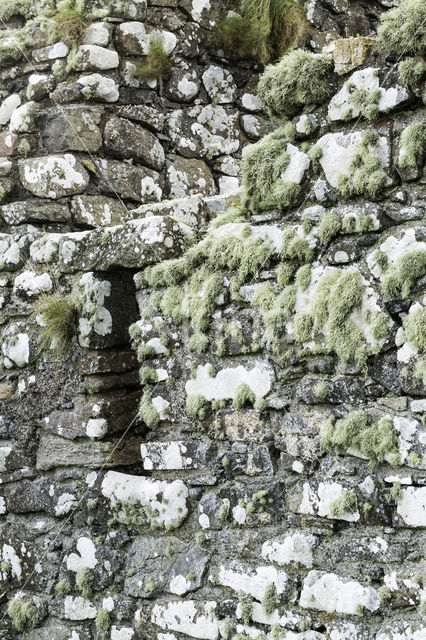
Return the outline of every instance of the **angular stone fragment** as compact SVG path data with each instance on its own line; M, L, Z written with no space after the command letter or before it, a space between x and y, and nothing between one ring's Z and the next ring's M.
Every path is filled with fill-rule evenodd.
M208 444L202 442L192 441L173 441L169 442L147 442L141 445L141 453L144 470L160 470L195 469L205 467L208 463L212 447Z
M151 622L163 629L182 633L201 640L218 640L219 634L219 622L215 615L215 611L217 604L215 601L204 602L202 601L184 600L186 601L159 602L153 608L151 614Z
M161 175L156 172L144 167L138 166L133 166L119 161L102 159L98 162L99 170L99 186L101 191L109 195L118 196L124 199L143 203L147 202L160 201L162 197L163 179Z
M129 121L123 118L118 118L114 117L107 121L104 132L104 141L106 150L120 158L132 158L153 169L159 170L164 166L165 160L165 156L163 148L156 137L150 132L140 126Z
M159 132L163 130L165 118L165 115L159 110L147 105L125 105L119 107L117 114L120 117L139 122L149 129Z
M81 76L78 80L77 85L78 90L82 87L81 92L86 100L94 100L109 103L116 102L119 98L119 89L113 78L106 77L97 73L85 76Z
M370 48L375 42L375 38L363 37L354 37L350 38L345 38L334 40L330 47L335 65L335 70L338 75L346 74L357 67L362 65Z
M100 107L73 105L63 106L59 109L54 107L48 110L42 120L41 133L43 144L48 151L53 153L62 152L70 150L73 151L94 152L98 151L102 143L102 138L99 126L103 109Z
M151 39L159 37L162 41L164 50L168 54L172 53L176 45L177 39L173 33L167 31L155 30L148 30L143 23L134 21L135 22L123 22L116 28L115 35L115 44L118 51L123 54L128 55L146 55L149 50Z
M68 222L71 216L68 207L65 203L59 203L48 201L42 201L38 199L27 199L29 200L19 201L7 204L0 207L0 215L7 225L18 225L23 223L52 222Z
M95 45L81 45L77 51L77 56L79 56L81 61L78 68L84 70L98 70L102 71L114 69L119 66L119 56L115 51Z
M426 487L408 487L403 489L402 490L402 496L397 505L397 511L405 525L412 527L426 527Z
M198 95L200 88L200 82L195 70L186 71L181 69L173 69L169 80L166 86L166 94L169 99L177 102L181 102L185 103L190 102Z
M329 613L339 613L355 615L362 615L363 608L373 612L380 608L380 600L377 591L371 587L365 587L355 580L350 581L335 574L318 571L310 571L308 575L304 580L299 602L300 606L325 611Z
M119 225L127 217L128 211L126 207L117 199L101 196L81 195L72 199L71 204L71 212L73 220L76 224L91 227L103 227Z
M71 154L55 155L19 161L19 174L22 185L35 196L43 198L57 199L64 196L78 194L85 190L89 182L89 177L88 173L79 161Z
M171 198L183 198L200 193L209 196L216 194L216 189L212 173L206 163L200 160L183 158L180 156L171 156L171 160L167 164L167 171L170 194Z

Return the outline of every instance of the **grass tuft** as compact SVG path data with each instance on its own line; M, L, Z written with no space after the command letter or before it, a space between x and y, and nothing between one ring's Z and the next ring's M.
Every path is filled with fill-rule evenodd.
M85 10L85 0L64 0L66 1L58 4L58 12L52 17L52 21L48 30L48 38L51 43L62 41L71 49L77 48L80 44L90 21L90 16Z
M40 296L35 308L36 313L40 315L43 325L39 329L39 351L50 348L57 352L62 352L72 339L76 332L77 324L77 305L74 299L70 297L65 297L58 293L52 294L44 294Z
M165 50L161 37L153 37L150 41L150 45L148 53L143 63L137 65L133 74L134 77L141 78L145 80L152 80L161 79L170 74L172 66L171 60Z

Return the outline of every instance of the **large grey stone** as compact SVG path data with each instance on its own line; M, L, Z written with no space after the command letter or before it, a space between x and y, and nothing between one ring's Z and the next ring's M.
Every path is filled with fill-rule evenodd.
M99 126L103 110L101 107L73 105L63 106L59 109L54 107L48 110L42 120L41 133L43 144L49 152L77 151L92 152L98 151L102 143L102 138Z
M140 162L153 169L159 170L164 166L165 160L164 150L156 137L150 132L140 126L129 121L123 118L118 118L114 117L107 121L104 132L104 144L107 151L120 158L132 158Z
M7 225L16 225L28 222L68 222L71 216L67 205L63 203L59 203L34 199L23 200L7 204L0 207L1 216Z
M213 176L207 164L200 160L183 158L179 156L171 156L167 164L167 177L169 193L172 198L182 198L200 193L204 195L211 196L216 194L216 188Z
M111 226L117 225L123 222L127 215L127 209L119 200L104 196L80 195L72 199L71 204L71 211L73 220L76 224L90 227Z
M115 35L115 45L117 49L121 54L130 55L145 55L149 52L151 38L161 38L164 49L168 55L174 50L177 42L177 38L173 33L166 31L156 30L140 22L135 21L131 22L123 22L116 28Z
M89 174L80 162L71 154L53 155L25 160L19 161L19 174L21 183L29 192L38 197L44 198L57 199L64 196L78 194L84 191L89 182Z
M133 166L127 163L114 160L101 159L98 164L99 184L100 191L109 195L118 196L126 200L131 200L143 203L148 202L158 201L162 200L163 179L160 174L150 169L139 166Z

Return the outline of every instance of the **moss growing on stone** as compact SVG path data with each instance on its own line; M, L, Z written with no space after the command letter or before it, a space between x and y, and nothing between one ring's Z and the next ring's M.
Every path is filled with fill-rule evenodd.
M186 400L186 410L189 415L193 418L202 420L206 417L207 407L207 401L205 397L199 394L195 394L193 395L189 395Z
M71 591L71 586L68 580L64 579L61 579L56 583L55 588L55 593L58 595L68 595Z
M426 353L426 307L420 307L406 316L404 320L404 326L406 337L421 353Z
M248 625L251 621L253 613L253 604L250 595L243 592L240 592L238 596L240 609L240 615L242 620L244 624Z
M423 0L403 0L398 6L388 11L382 13L378 30L379 39L385 50L395 54L401 54L422 55L426 49L426 31L424 28L426 21L426 6Z
M350 101L361 113L367 120L371 122L377 119L380 114L378 106L381 98L381 89L370 90L370 91L364 88L352 86L353 87L348 88L350 96Z
M152 403L150 391L145 391L140 402L139 409L139 418L151 429L155 429L158 425L160 421L160 416L158 412Z
M12 16L19 15L25 18L29 17L31 13L32 0L3 0L0 9L0 20L7 22Z
M52 349L58 352L63 350L69 344L76 332L77 326L77 319L78 305L75 299L69 296L64 296L58 293L52 294L42 294L39 298L35 306L35 313L41 316L42 326L38 327L39 337L39 350Z
M258 87L258 95L273 117L281 118L291 116L308 104L320 104L330 97L333 89L330 79L332 73L333 63L331 58L325 55L315 54L299 49L286 54L276 65L267 66L260 79Z
M426 71L426 65L423 60L415 58L406 58L399 63L398 70L399 79L402 85L414 91L420 83Z
M95 620L95 624L98 634L102 639L107 639L111 625L110 616L108 610L104 608L100 608L97 612L96 618Z
M324 400L327 398L329 391L328 385L323 381L321 381L315 385L314 389L314 393L316 397L320 400Z
M290 281L293 274L294 268L292 264L283 260L276 268L276 272L277 282L278 286L282 288L288 285Z
M236 390L235 395L233 402L233 408L240 409L247 405L253 406L256 399L255 395L248 385L243 383L238 386Z
M375 461L382 462L386 455L399 454L399 439L392 422L386 418L382 418L376 423L368 425L367 416L364 411L359 410L350 413L344 418L335 421L332 417L324 424L321 430L321 448L325 451L329 451L337 447L342 447L347 450L354 449Z
M380 159L370 148L376 145L379 137L377 133L371 130L365 131L359 144L353 156L350 166L350 175L342 174L338 176L338 188L344 198L348 199L357 196L364 196L375 198L382 192L386 185L387 177L383 169L383 165Z
M300 263L307 263L312 261L314 256L314 251L309 245L308 240L291 229L288 229L283 232L283 245L281 255L282 259L293 261Z
M420 605L418 610L420 615L423 617L426 617L426 600L421 600Z
M94 580L94 576L90 568L86 567L81 567L76 574L76 585L77 589L81 594L86 599L91 597L93 584Z
M269 583L266 587L262 601L262 607L264 611L267 615L271 615L277 606L277 594L276 587L274 583Z
M157 372L154 368L147 366L142 366L139 370L139 378L142 385L144 385L157 382L158 378Z
M295 282L296 286L299 287L303 292L309 287L311 280L311 267L308 263L299 268L297 272L296 271Z
M133 76L147 80L158 80L163 78L170 74L172 68L172 64L170 59L164 48L162 37L154 37L151 38L148 52L143 63L136 65Z
M293 319L293 325L294 335L296 342L301 343L310 341L312 337L313 323L313 319L311 314L305 313L296 313Z
M90 21L90 17L85 8L85 0L65 0L62 2L58 3L58 11L53 17L48 32L49 41L52 43L59 41L63 42L72 49L79 46Z
M31 629L35 627L37 623L38 614L37 613L37 608L32 599L26 599L17 595L8 604L7 611L8 615L12 620L17 630L22 631L26 629Z
M426 274L426 250L416 250L399 257L395 263L391 265L381 278L381 287L384 295L388 298L408 297L417 280Z
M344 515L355 513L357 510L357 501L355 493L353 491L344 489L338 498L332 501L329 508L331 517L340 518L346 516Z
M303 40L307 27L304 9L299 3L293 0L247 0L244 4L244 9L242 15L230 15L219 22L215 30L217 40L219 45L234 52L241 57L251 57L264 64L276 59Z
M0 69L21 59L24 54L26 49L34 45L34 41L30 34L28 29L25 27L22 29L6 29L0 30Z
M328 244L332 238L338 234L341 229L342 224L340 216L338 214L331 211L328 211L322 216L318 230L318 237L321 243Z
M426 125L422 123L418 122L410 125L403 130L400 141L401 149L399 160L400 168L414 169L418 166L422 166L426 153Z
M309 149L308 154L310 158L310 159L314 166L318 164L321 159L323 155L323 150L320 146L316 145L314 145Z

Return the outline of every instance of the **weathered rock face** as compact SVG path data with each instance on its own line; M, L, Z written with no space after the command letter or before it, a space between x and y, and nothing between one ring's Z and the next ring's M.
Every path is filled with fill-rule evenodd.
M310 30L307 48L330 56L330 98L322 104L300 103L279 144L270 149L263 138L276 129L256 93L261 66L217 48L214 25L238 5L226 0L85 0L89 20L78 47L47 40L33 20L41 2L6 1L0 8L6 38L0 29L0 499L0 640L422 640L426 635L425 349L426 255L424 144L426 121L421 80L403 84L396 62L377 47L376 27L379 16L398 1L310 0L304 3ZM273 172L282 198L248 213L240 203L240 159L265 144L263 160L285 156L282 168L251 173L257 189ZM161 42L173 65L161 82L136 73L153 40ZM425 63L416 57L416 75ZM289 188L296 198L284 200Z

